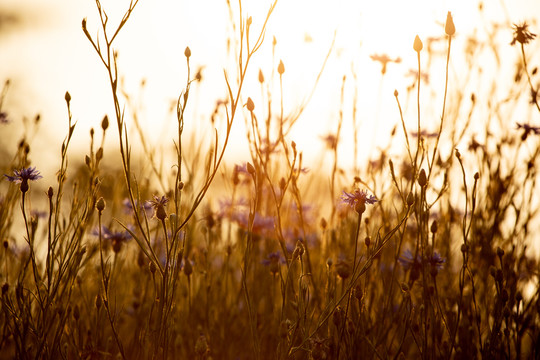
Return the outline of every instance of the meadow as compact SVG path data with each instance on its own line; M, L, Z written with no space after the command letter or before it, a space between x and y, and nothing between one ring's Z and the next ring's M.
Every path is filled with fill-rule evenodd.
M217 100L205 134L186 132L191 120L188 110L202 94L193 90L205 79L189 63L196 54L187 46L183 55L187 76L174 106L175 132L162 139L166 152L155 150L133 112L125 111L134 100L123 91L115 41L137 9L138 0L132 0L121 19L108 19L107 10L96 0L97 24L82 18L81 29L103 68L102 81L108 83L113 111L99 120L90 132L83 163L69 151L76 128L69 89L65 94L65 138L59 147L46 149L58 158L56 179L44 178L35 162L32 130L40 121L39 115L28 121L15 149L2 146L0 193L0 280L1 286L0 359L426 359L532 359L540 357L539 222L540 198L537 186L540 146L540 127L537 27L517 20L513 27L495 26L490 38L508 39L502 44L488 41L481 45L471 36L471 47L456 53L451 46L457 30L449 11L437 39L410 38L410 53L400 55L416 59L415 78L407 90L394 92L396 127L389 129L385 144L364 159L357 156L360 145L370 136L361 132L355 120L360 109L346 109L349 78L344 74L334 131L319 141L328 162L318 168L305 163L304 153L315 150L300 148L291 135L305 108L287 109L283 104L288 92L281 83L288 74L286 63L276 58L274 69L252 69L252 60L273 43L264 31L279 3L271 3L265 18L248 17L237 4L229 4L235 27L235 72L224 71L225 98ZM515 77L503 83L497 71L481 72L486 57L496 66L498 53L516 53ZM234 128L244 123L249 152L235 163L224 161ZM0 96L0 127L16 122L5 103L11 83L6 80ZM421 102L428 77L438 73L443 80L433 94L437 101ZM353 168L346 168L341 142L345 135L354 138ZM466 65L458 72L463 84L454 87L448 78L453 60ZM247 82L256 82L262 95L256 99L244 91ZM398 59L372 55L384 70ZM426 127L424 113L436 113L436 127ZM106 138L115 137L115 149L106 149ZM345 134L343 124L352 122L354 132ZM480 96L479 78L490 96Z

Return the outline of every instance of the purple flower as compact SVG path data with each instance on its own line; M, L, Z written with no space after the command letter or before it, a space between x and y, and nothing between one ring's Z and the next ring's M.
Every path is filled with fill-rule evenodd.
M27 192L29 187L27 182L30 180L37 180L42 178L39 172L33 167L27 167L29 168L24 168L20 170L14 170L14 176L10 176L5 174L3 175L11 182L16 183L20 183L20 189L23 193Z
M114 252L118 253L120 251L123 244L128 241L132 238L131 234L127 231L113 231L106 226L102 226L101 231L101 235L104 240L110 241ZM92 233L93 235L98 236L100 235L99 229L95 229Z
M8 181L16 183L21 183L30 180L37 180L42 178L42 177L39 172L34 168L36 167L31 167L27 168L24 168L19 171L20 170L14 170L14 176L10 176L5 174L4 175L8 180Z
M161 198L157 196L153 195L153 200L146 201L148 205L149 203L154 210L154 217L155 217L160 220L164 220L167 216L166 212L165 207L169 200L166 196L161 196Z
M414 269L418 270L420 266L421 262L420 258L420 254L417 254L416 259L411 251L412 250L407 249L403 254L398 260L398 261L404 269L406 271ZM440 254L434 251L430 257L424 257L423 262L428 265L429 265L435 275L443 268L446 261Z
M138 210L143 210L146 214L147 216L151 216L152 208L152 206L150 202L145 202L141 204L140 205L136 199L135 201L136 206L140 209ZM131 201L127 198L126 197L123 201L124 210L126 214L134 214L133 206L132 205Z
M279 266L280 264L284 264L286 263L285 259L281 256L280 252L272 252L274 253L269 253L266 258L261 261L262 264L269 267L270 272L275 275L279 272Z
M353 193L349 193L344 191L342 193L341 199L343 203L347 204L353 208L355 208L357 204L361 203L366 204L373 204L378 201L373 195L369 195L365 190L356 189Z

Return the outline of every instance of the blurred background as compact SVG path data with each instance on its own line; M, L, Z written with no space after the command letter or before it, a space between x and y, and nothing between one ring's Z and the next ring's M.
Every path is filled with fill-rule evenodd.
M414 86L417 71L416 54L411 47L416 34L424 41L421 97L423 125L427 131L437 131L442 105L447 41L444 35L444 24L448 10L452 12L457 31L452 45L449 85L449 101L451 106L453 90L465 96L504 98L504 85L495 90L483 81L483 74L500 85L514 80L515 69L520 57L519 48L510 46L513 23L529 22L532 33L538 33L539 2L535 0L502 1L432 1L428 0L364 2L345 0L331 2L316 0L280 0L270 20L264 43L251 65L242 98L252 97L262 119L267 106L262 102L258 74L260 68L271 90L275 114L279 111L280 87L275 69L281 59L286 70L283 76L283 105L285 115L294 113L305 104L305 109L290 135L309 164L320 164L327 136L335 133L341 109L343 120L339 146L343 167L362 166L374 151L388 145L391 128L401 125L393 90L398 90L406 122L413 131L416 126L416 102ZM88 0L1 0L0 6L0 81L11 80L1 109L9 114L9 124L1 126L2 167L7 166L19 140L25 134L32 148L31 160L47 177L53 175L59 164L60 145L67 132L67 112L63 94L70 91L73 119L77 124L72 145L73 161L83 161L89 147L89 129L98 128L104 115L114 115L105 69L81 29L81 19L87 18L89 32L94 36L101 35L95 1ZM128 101L124 100L130 134L135 134L129 119L136 113L142 128L158 152L172 150L175 131L175 102L185 85L187 73L184 49L188 45L193 53L190 60L192 76L200 72L203 81L193 84L186 119L186 133L211 139L213 126L210 120L217 101L227 98L223 70L234 82L238 32L238 2L213 1L147 1L141 0L114 45L118 52L118 72ZM227 164L246 162L247 143L243 115L239 114L233 132L234 140L227 152ZM253 34L262 24L271 1L245 0L242 12L253 17ZM108 14L111 30L118 23L129 2L103 0L102 5ZM531 113L530 106L522 106L508 122L535 122L539 113ZM354 165L352 127L354 107L360 136L357 161ZM113 122L105 151L115 152L116 129ZM532 66L538 63L538 41L533 41L528 50ZM479 50L493 47L494 56L484 58ZM37 114L41 117L36 129L31 124ZM223 125L224 113L215 125ZM478 120L488 115L477 111Z

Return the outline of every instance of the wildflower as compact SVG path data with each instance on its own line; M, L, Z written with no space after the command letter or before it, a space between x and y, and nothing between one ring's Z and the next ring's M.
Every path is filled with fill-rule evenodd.
M134 201L137 208L139 208L139 210L143 210L147 215L148 216L150 216L152 210L152 206L151 202L143 202L145 203L139 205L138 201ZM133 206L131 202L128 198L125 198L122 203L124 207L124 212L127 214L134 214L134 211Z
M105 226L101 226L101 235L104 240L110 241L114 252L116 253L120 252L121 248L122 248L123 244L131 239L131 234L127 231L114 231ZM91 233L96 236L99 236L99 230L95 230Z
M521 25L515 24L514 25L514 30L513 39L510 45L514 45L517 41L518 42L523 45L528 43L535 38L536 34L534 34L528 31L528 25L525 21Z
M166 212L165 207L168 202L169 201L167 197L163 196L159 197L154 195L152 200L146 202L151 205L154 210L154 216L158 219L163 221L167 216Z
M384 75L386 72L388 62L389 63L398 63L402 62L400 57L394 59L385 54L382 55L376 54L373 55L370 55L370 58L374 61L380 62L382 66L381 73Z
M14 170L14 176L10 176L5 174L3 175L11 182L16 183L20 183L21 192L25 193L28 189L28 180L37 180L42 178L39 172L33 167L27 167L29 168L24 168L20 170Z
M269 253L266 258L261 261L262 264L269 267L270 272L274 275L276 275L279 271L279 265L281 264L285 264L285 261L279 252L272 252L274 253Z
M529 134L532 133L535 135L539 135L540 133L540 127L530 126L532 125L527 124L523 123L525 124L516 123L517 125L517 129L523 129L523 133L521 137L523 141L525 141Z
M353 193L349 193L342 191L341 201L345 203L354 208L359 204L373 204L378 201L373 195L369 195L365 190L356 189Z
M431 267L432 272L436 275L443 267L446 260L438 253L434 251L430 257L424 257L421 261L419 253L415 258L411 250L407 249L403 254L398 260L398 261L403 267L405 271L412 270L419 270L420 265L422 261L423 262Z

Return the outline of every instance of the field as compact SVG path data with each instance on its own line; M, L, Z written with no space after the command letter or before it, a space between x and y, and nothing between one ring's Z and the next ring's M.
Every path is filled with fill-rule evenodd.
M19 126L6 103L13 82L6 79L0 96L0 127L17 126L17 146L0 145L0 207L1 359L417 359L540 359L539 221L540 191L537 186L540 146L540 120L537 24L516 20L513 26L494 26L487 41L469 37L470 46L456 52L453 47L458 30L449 11L437 38L411 37L409 51L398 58L371 54L383 73L407 57L416 62L410 87L393 93L394 126L370 155L361 155L362 144L371 139L359 126L360 111L355 89L366 85L344 68L339 95L336 115L327 121L335 129L315 141L321 149L299 147L293 136L310 102L289 109L284 81L288 76L287 61L272 58L273 69L251 68L257 56L274 56L275 41L265 32L280 4L270 2L266 17L249 17L238 4L229 4L235 36L230 42L234 66L223 71L224 98L215 100L211 118L195 132L189 110L205 95L196 90L206 79L191 63L197 54L185 46L183 61L187 76L172 110L175 130L160 138L158 147L148 138L132 103L136 100L124 91L121 64L117 60L116 37L131 30L128 25L139 4L133 0L118 19L109 18L106 8L96 1L97 22L82 19L81 30L102 69L100 80L107 84L112 108L89 133L87 152L81 157L70 152L77 127L69 89L65 94L66 119L62 144L36 150L31 140L39 137L40 115ZM226 155L238 126L245 126L246 157L230 162ZM32 155L43 150L53 155L58 165L55 178L44 176ZM515 54L514 76L505 80L498 57L505 52ZM317 80L325 73L325 66L312 78L313 91L324 92ZM324 161L309 163L305 154L320 153ZM261 93L257 97L245 91L247 84Z

